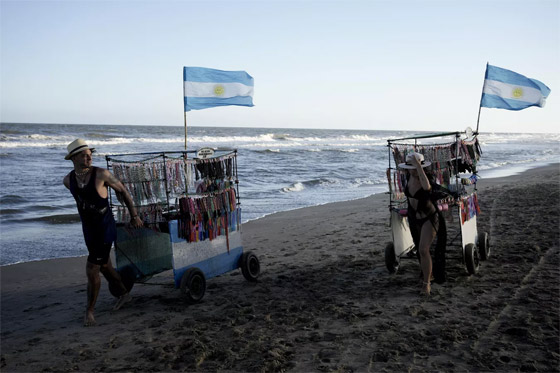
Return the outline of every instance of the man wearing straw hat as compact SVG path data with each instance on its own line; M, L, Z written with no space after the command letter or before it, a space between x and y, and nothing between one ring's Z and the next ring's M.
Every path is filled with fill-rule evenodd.
M120 277L112 265L109 256L112 245L116 238L116 226L108 200L108 187L112 188L120 199L124 201L132 217L131 224L135 228L144 226L138 215L131 197L122 183L111 174L108 170L92 166L92 153L95 149L89 147L83 139L77 139L67 146L68 153L64 158L73 162L74 168L63 180L64 185L69 189L76 201L82 225L85 242L89 253L86 266L86 274L88 279L87 294L87 307L84 322L85 327L95 325L94 308L99 292L101 282L100 277L100 271L110 284L121 291L121 295L112 310L118 310L127 302L131 300L131 296L122 282Z

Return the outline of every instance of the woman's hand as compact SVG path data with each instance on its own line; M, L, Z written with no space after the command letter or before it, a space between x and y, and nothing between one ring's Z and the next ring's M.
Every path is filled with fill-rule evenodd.
M422 166L419 159L421 157L417 154L413 154L415 155L410 159L411 164L417 168L418 169L419 167L422 168Z

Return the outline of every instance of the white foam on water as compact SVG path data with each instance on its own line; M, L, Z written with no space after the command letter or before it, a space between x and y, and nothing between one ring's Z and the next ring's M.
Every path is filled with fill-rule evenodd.
M299 192L304 190L305 188L305 187L301 182L297 182L288 187L286 187L282 188L282 191L285 192Z
M190 151L205 146L216 148L237 148L243 221L255 219L276 212L364 197L389 190L385 172L388 165L387 139L414 135L404 131L366 131L282 129L224 128L195 127L189 130L188 144ZM61 180L69 171L72 162L63 161L67 145L79 136L97 149L93 164L105 168L104 155L181 150L184 146L183 127L131 126L86 126L56 125L10 126L0 128L0 153L3 170L7 176L3 181L0 197L8 195L29 196L29 200L2 207L34 212L29 217L35 226L46 225L41 219L43 215L53 212L38 210L34 206L45 205L57 207L56 214L76 213L74 200L61 184ZM477 168L483 178L515 173L548 162L557 162L560 158L560 134L518 134L480 133L479 138L483 153ZM14 247L15 260L24 261L35 259L38 251L28 255L26 247L36 247L31 244L21 244L16 241L26 242L25 237L15 238L7 244ZM67 254L62 251L45 253L45 257L59 257ZM23 232L21 223L13 222L14 232ZM48 225L59 228L57 224Z

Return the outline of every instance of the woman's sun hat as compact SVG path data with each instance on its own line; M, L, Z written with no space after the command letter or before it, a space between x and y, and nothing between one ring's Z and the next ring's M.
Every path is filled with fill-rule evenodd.
M397 168L404 169L416 169L416 167L412 164L411 159L412 161L412 157L416 157L420 163L422 167L423 168L427 167L431 165L431 161L425 161L423 155L419 153L414 152L410 153L406 156L406 162L404 163L400 163Z
M65 160L69 160L72 156L77 154L84 150L88 149L92 152L94 152L96 148L90 148L83 139L77 139L70 143L67 147L68 153L65 157Z

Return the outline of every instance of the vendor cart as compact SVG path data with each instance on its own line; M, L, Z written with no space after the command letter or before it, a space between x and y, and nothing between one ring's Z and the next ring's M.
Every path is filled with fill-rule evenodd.
M241 237L241 213L237 172L237 150L215 152L210 148L204 148L197 151L158 152L106 155L107 167L127 188L144 223L144 228L134 229L129 226L130 216L128 210L114 193L110 193L110 202L117 220L117 237L112 255L112 260L128 290L132 288L135 282L144 282L154 275L173 268L174 285L181 290L189 303L196 303L203 298L206 287L206 280L241 267L244 278L255 283L260 273L260 265L257 256L250 252L244 252ZM118 290L110 287L111 293L115 296L121 295Z
M425 169L433 178L432 193L436 195L435 200L441 217L438 235L432 246L434 262L434 274L436 283L445 281L445 262L446 248L455 246L461 248L461 257L468 273L472 275L477 272L481 261L488 259L490 252L489 238L486 232L477 232L477 217L480 212L478 204L476 183L477 179L476 166L481 154L477 134L468 129L464 132L451 132L392 139L388 140L389 164L387 171L390 200L389 204L392 241L385 247L385 263L389 272L394 273L398 270L401 260L408 258L417 259L418 255L407 217L407 201L404 191L406 184L406 171L398 168L398 164L404 162L408 153L418 152L433 163Z

